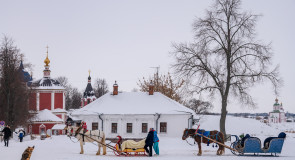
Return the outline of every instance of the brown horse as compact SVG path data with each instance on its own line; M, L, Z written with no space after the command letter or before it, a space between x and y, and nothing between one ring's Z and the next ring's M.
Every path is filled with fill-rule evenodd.
M183 133L182 140L185 140L189 137L194 138L195 142L197 142L199 150L198 155L199 156L203 155L202 154L201 143L209 144L214 142L198 135L196 135L196 129L185 129ZM224 144L224 137L223 133L216 130L212 131L210 131L210 135L209 133L208 137L214 140L216 140L221 143ZM224 152L224 146L220 145L218 145L219 147L217 151L217 155L222 155Z

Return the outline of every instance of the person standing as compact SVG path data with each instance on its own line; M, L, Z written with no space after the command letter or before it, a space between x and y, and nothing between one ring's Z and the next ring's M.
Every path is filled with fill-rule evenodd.
M150 130L145 141L145 145L144 148L151 158L152 155L152 151L153 153L152 149L154 141L154 133L152 128L150 128Z
M21 143L23 140L24 135L24 131L22 130L20 130L18 136L20 140Z
M154 138L153 137L154 142L153 140L154 144L153 147L156 154L157 155L159 155L159 139L157 135L157 130L156 132L153 128Z
M4 140L5 146L9 147L8 146L9 142L9 137L10 139L11 133L12 133L10 128L8 124L2 131L4 134Z

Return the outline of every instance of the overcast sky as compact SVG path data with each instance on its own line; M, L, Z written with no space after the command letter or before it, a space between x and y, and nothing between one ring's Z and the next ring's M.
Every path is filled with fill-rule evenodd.
M171 42L189 42L193 39L192 24L196 17L203 17L206 10L214 1L206 0L199 1L195 0L161 1L157 0L153 1L128 0L82 1L73 0L63 1L58 0L42 1L38 0L32 1L28 0L10 1L2 0L0 7L0 33L13 38L16 44L26 56L25 61L33 64L33 76L36 80L42 77L47 44L49 48L50 69L52 77L64 76L68 77L71 84L83 91L87 84L88 71L90 68L92 78L106 78L110 88L116 79L119 85L119 90L130 91L134 88L138 88L137 81L144 76L152 75L156 70L150 67L160 66L160 73L174 72L171 67L174 58L168 55L172 51ZM288 112L295 112L295 70L295 46L294 42L295 32L295 0L248 0L242 2L242 8L253 13L263 15L258 22L257 26L258 38L264 42L272 42L274 54L274 64L279 64L284 83L279 96L279 100ZM272 106L276 97L273 92L270 84L264 84L254 88L251 92L259 106L255 111L240 107L232 98L229 107L229 112L268 112L272 110ZM221 104L216 101L214 111L219 113Z

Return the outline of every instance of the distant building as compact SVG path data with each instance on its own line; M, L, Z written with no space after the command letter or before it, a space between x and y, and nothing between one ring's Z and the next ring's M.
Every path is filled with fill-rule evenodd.
M280 104L279 105L278 100L276 97L275 102L275 104L273 106L273 111L269 113L269 123L281 123L286 122L286 118L282 103Z
M91 84L91 80L90 71L89 72L88 83L86 87L85 91L82 98L81 99L81 108L82 108L88 104L89 104L98 98L95 97L94 91Z

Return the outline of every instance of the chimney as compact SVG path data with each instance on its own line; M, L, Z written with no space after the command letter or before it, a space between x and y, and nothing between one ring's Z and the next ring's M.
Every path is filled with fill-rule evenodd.
M149 86L149 95L153 95L154 93L154 85L151 79Z
M118 86L115 80L115 84L113 86L113 95L118 95Z

